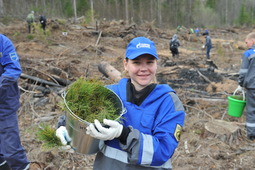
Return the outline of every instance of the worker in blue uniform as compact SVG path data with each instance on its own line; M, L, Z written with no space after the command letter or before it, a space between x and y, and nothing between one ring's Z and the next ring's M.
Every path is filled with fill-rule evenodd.
M136 37L128 44L126 51L126 56L123 61L125 70L128 76L120 80L117 84L109 85L106 87L112 90L120 97L127 112L123 115L121 123L116 121L104 119L103 123L108 127L103 126L97 119L87 127L86 132L87 134L104 142L103 146L96 156L93 168L95 170L139 170L148 169L167 170L172 169L171 158L175 151L180 140L180 135L184 125L185 113L183 106L181 102L173 89L166 84L157 84L155 80L158 56L154 42L147 38L143 37ZM61 139L66 139L63 135ZM62 126L57 129L64 128ZM57 133L60 134L67 134L65 133Z
M17 54L13 44L9 38L2 34L0 34L0 170L10 170L8 169L16 170L21 170L29 168L30 163L27 159L25 151L21 144L19 133L17 111L20 105L19 101L20 95L18 85L18 79L22 71L19 61L19 57Z
M243 87L246 91L246 126L247 136L249 140L255 141L255 76L254 71L255 73L255 32L251 32L246 36L245 41L246 44L248 49L242 54L242 62L240 68L238 81L239 85L237 90L243 91Z

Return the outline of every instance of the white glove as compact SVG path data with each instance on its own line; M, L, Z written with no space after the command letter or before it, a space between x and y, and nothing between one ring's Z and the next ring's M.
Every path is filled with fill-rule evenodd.
M202 45L202 49L206 48L205 47L205 45Z
M60 126L56 131L56 135L61 141L62 145L67 145L68 142L71 142L71 139L69 135L65 126Z
M122 125L116 121L105 119L103 121L104 124L109 126L109 128L104 128L96 118L94 121L94 125L92 122L89 126L87 126L86 134L87 134L95 138L102 140L111 140L115 138L118 138L121 134L123 129L123 125Z
M239 85L235 91L243 91L243 87L242 87Z

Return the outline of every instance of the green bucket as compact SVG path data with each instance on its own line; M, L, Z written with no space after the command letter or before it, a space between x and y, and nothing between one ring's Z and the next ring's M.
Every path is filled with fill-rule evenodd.
M234 95L232 96L228 96L228 113L230 116L237 117L241 117L245 106L246 105L246 101L242 99L244 99L244 96Z

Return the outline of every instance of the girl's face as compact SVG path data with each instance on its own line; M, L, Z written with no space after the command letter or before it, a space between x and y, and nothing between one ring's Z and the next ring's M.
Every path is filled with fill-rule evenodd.
M127 59L129 60L124 59L124 67L126 71L127 71L131 79L131 83L134 85L136 90L138 91L144 88L150 84L151 84L155 76L157 68L157 61L155 57L147 54L145 54L138 57L133 60Z
M245 42L248 48L251 48L254 44L254 39L246 39Z

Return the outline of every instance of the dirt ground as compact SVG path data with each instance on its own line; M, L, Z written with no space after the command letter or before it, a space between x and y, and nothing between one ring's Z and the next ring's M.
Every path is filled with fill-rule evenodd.
M62 99L60 95L64 90L66 85L82 76L101 79L107 84L115 82L105 76L97 69L101 62L105 61L122 73L122 60L125 55L125 47L130 40L137 36L145 36L153 40L156 44L160 59L157 78L160 83L168 83L177 93L184 105L187 113L185 125L178 148L172 158L173 169L179 170L194 169L255 169L255 144L246 139L245 120L245 110L242 117L236 118L227 114L228 104L227 96L232 95L237 86L237 74L239 70L241 56L245 49L244 38L246 34L255 30L242 28L220 29L210 29L213 46L211 60L206 60L205 50L201 48L205 40L203 36L199 37L183 32L178 34L181 44L179 58L172 58L169 49L169 40L175 32L175 30L158 29L148 23L139 26L134 24L126 26L123 21L115 21L100 23L99 27L89 25L65 23L54 20L47 27L51 34L47 36L37 31L32 36L26 33L26 22L15 21L11 24L1 26L1 32L9 37L13 42L20 57L23 73L19 81L21 92L21 106L18 112L19 116L20 132L22 143L27 152L28 159L34 162L40 162L43 170L67 170L71 169L84 170L92 170L94 155L84 155L61 148L48 149L42 148L42 142L37 139L35 134L39 124L46 123L55 126L59 116L63 114L58 104ZM33 76L55 84L51 86L31 79L25 76ZM238 129L232 133L222 131L233 126ZM57 86L56 78L67 81ZM64 30L68 35L62 34ZM208 127L212 124L213 128Z

